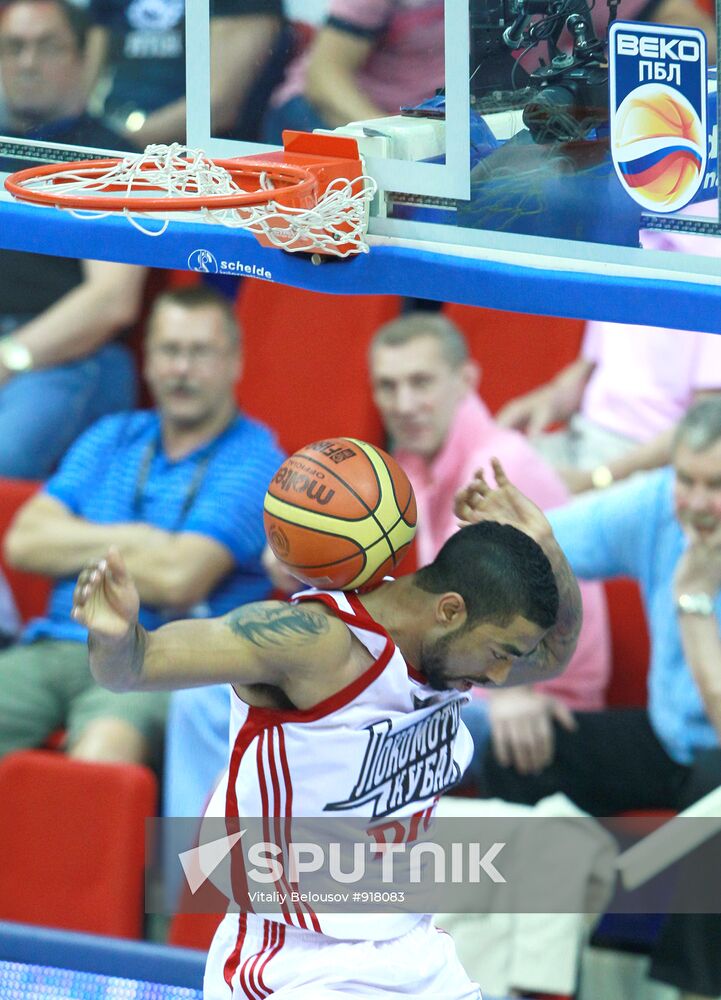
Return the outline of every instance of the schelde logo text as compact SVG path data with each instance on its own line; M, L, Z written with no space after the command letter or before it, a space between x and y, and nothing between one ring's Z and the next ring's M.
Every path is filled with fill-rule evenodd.
M246 263L240 260L231 260L219 259L210 250L199 248L189 254L187 263L188 269L201 273L254 277L272 281L272 273L266 268L261 265Z

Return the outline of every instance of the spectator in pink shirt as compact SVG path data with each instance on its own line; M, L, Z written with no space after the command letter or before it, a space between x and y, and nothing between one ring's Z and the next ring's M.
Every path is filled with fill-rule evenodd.
M721 337L716 334L592 321L587 325L580 357L546 384L508 403L496 416L501 426L525 432L539 452L555 467L573 493L606 486L639 471L669 464L674 427L699 395L721 389ZM715 256L718 252L716 238L674 232L648 231L642 233L642 244L647 249ZM689 207L689 214L718 217L718 207L715 201ZM550 425L568 422L561 431L547 432Z
M402 105L414 105L432 96L445 80L444 35L444 0L330 0L327 18L307 50L290 65L285 81L272 97L264 129L266 142L280 143L283 128L310 130L317 128L335 128L353 121L370 119L398 113Z
M369 359L374 398L385 424L394 453L412 481L420 513L417 537L419 565L429 563L458 525L452 510L455 493L472 479L476 469L489 466L491 457L499 456L512 482L545 510L565 503L569 495L554 470L537 454L522 435L498 426L476 391L479 380L479 368L469 356L467 344L458 328L442 315L416 311L381 326L372 341ZM514 765L522 774L541 770L553 757L553 720L574 729L573 710L593 710L603 705L609 670L609 641L604 593L599 583L584 583L583 587L584 623L576 653L562 676L532 687L523 685L489 692L477 690L477 698L466 708L467 722L476 742L476 755L468 775L477 778L490 739L499 762Z

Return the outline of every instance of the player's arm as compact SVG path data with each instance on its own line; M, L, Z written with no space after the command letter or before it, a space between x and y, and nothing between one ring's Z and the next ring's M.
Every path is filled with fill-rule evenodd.
M29 349L34 368L43 368L57 365L83 357L100 347L124 328L136 321L140 311L146 269L133 265L87 260L82 262L83 280L43 312L13 332L12 339ZM11 374L3 369L0 378Z
M554 574L559 594L559 604L556 622L543 639L535 652L526 664L520 660L517 681L522 680L521 668L527 669L529 678L534 681L550 679L563 671L568 664L576 648L582 623L582 602L577 580L562 550L555 539L549 525L549 534L535 538L548 558Z
M384 111L367 98L358 87L356 73L367 59L374 45L374 39L325 25L317 34L309 50L306 80L306 97L315 104L332 127L355 121L376 118L383 115Z
M114 691L163 690L226 682L241 685L270 684L286 692L299 677L306 679L315 671L325 674L345 660L350 648L350 632L342 623L312 608L271 601L246 605L221 618L173 622L149 633L138 623L139 595L118 551L110 550L106 558L81 572L74 596L72 618L89 629L90 668L96 681Z
M471 484L458 494L455 513L467 524L488 520L511 525L526 533L542 548L550 563L559 593L559 606L555 624L547 633L531 657L514 662L512 680L516 683L530 683L551 678L561 672L569 662L575 650L582 623L582 602L577 580L560 546L556 540L550 523L540 509L509 481L499 461L494 458L492 463L497 488L490 487L481 469Z

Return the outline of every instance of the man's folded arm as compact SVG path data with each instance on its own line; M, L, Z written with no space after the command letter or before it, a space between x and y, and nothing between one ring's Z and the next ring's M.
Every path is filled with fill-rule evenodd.
M103 556L110 545L116 546L121 552L139 591L141 602L151 606L187 608L204 599L234 566L234 556L223 544L208 536L193 532L169 532L143 522L126 522L115 524L97 523L75 515L64 503L47 493L40 493L27 502L18 514L6 536L4 544L5 557L11 565L26 571L61 578L79 573L83 567Z

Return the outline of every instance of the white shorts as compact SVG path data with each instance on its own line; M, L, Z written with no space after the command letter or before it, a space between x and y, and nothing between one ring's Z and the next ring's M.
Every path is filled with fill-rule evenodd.
M343 941L250 914L246 915L228 914L222 921L210 946L204 981L204 1000L262 1000L271 996L276 1000L339 1000L343 997L374 998L414 998L418 1000L481 1000L480 988L470 980L459 962L450 936L434 927L430 917L423 917L413 929L400 937L377 941Z

